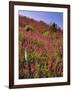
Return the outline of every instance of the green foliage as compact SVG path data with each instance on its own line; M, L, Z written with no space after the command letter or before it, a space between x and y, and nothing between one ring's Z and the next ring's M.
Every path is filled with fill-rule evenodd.
M43 42L35 40L36 41L31 42L34 43L32 44L38 47L43 47Z
M18 62L20 63L19 67L22 68L24 68L24 62Z
M19 34L19 39L21 42L26 40L26 37L20 33Z
M43 59L49 59L49 56L47 52L42 52L40 57Z
M43 31L43 36L47 37L49 33L48 31L44 32Z
M27 31L34 31L34 28L30 25L26 25L24 29Z
M35 59L37 55L37 53L35 51L28 54L28 60L30 63L34 63Z

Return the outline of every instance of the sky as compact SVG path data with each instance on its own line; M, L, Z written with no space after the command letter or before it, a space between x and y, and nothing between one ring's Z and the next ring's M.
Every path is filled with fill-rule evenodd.
M48 24L50 23L54 23L55 22L59 27L63 29L63 13L59 12L52 12L38 11L29 11L23 10L19 10L18 14L19 12L19 15L28 17L39 21L43 21Z

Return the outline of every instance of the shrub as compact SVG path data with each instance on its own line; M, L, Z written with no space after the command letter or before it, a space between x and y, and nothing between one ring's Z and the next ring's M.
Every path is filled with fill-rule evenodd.
M43 36L47 37L49 33L48 31L44 32L43 31Z
M34 31L34 28L30 25L26 25L24 29L27 31Z
M50 25L49 26L49 30L56 32L57 30L57 24L53 23Z
M22 42L26 40L26 37L20 33L19 34L19 40Z

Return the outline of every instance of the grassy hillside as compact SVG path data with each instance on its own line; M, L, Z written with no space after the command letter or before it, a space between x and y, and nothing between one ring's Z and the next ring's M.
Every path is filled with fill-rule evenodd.
M62 77L63 75L63 30L62 30L57 26L58 25L54 23L52 24L46 24L45 22L41 21L37 21L33 19L27 18L29 17L19 16L19 77L20 79L27 78L39 78L58 77Z

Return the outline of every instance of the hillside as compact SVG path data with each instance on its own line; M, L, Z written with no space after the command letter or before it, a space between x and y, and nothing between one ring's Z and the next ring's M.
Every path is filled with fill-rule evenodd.
M33 19L23 16L19 16L19 77L20 79L25 78L36 78L53 77L59 77L63 76L63 30L62 30L57 26L58 25L54 23L52 24L46 24L45 22L41 21L37 21ZM24 55L27 54L27 56Z

